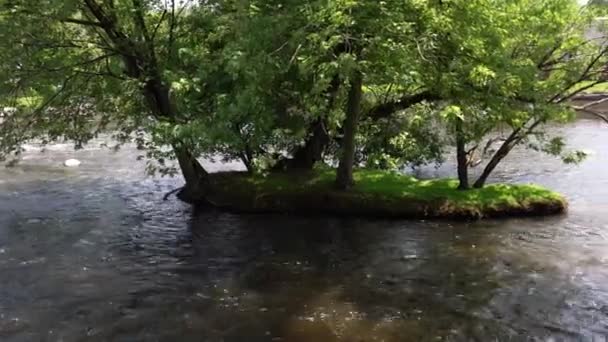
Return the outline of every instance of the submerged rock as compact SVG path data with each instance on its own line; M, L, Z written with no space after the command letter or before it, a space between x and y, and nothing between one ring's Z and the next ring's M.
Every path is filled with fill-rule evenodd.
M76 159L69 159L65 161L64 161L63 165L67 167L77 167L81 165L81 161L80 161Z

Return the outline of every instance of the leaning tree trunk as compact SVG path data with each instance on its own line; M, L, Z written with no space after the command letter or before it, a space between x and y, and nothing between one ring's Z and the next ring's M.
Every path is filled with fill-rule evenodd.
M289 170L293 169L306 170L311 170L317 162L322 160L323 154L331 140L326 128L326 121L324 116L320 117L310 125L309 134L304 145L297 148L293 153L293 158L284 158L278 161L274 168L276 170ZM329 99L326 111L330 112L334 107L339 91L341 83L338 76L333 78L327 93Z
M177 122L177 115L174 104L170 96L170 89L162 80L162 73L159 69L159 65L156 55L154 37L150 33L146 24L144 12L144 3L140 0L132 0L133 8L132 15L135 32L130 32L139 36L134 38L121 30L114 15L94 0L84 0L82 4L87 13L99 22L94 24L104 32L112 49L120 54L124 62L125 74L133 80L143 81L142 95L146 98L150 110L156 117L175 123ZM204 186L208 181L207 173L186 146L177 141L172 145L186 183L178 196L183 200L191 203L203 199L203 193Z
M307 170L312 170L317 161L321 160L326 147L329 143L330 139L325 127L324 120L321 118L311 124L311 129L312 133L306 140L305 144L303 146L299 146L295 151L292 158L286 157L279 159L273 167L274 171Z
M308 170L312 169L314 167L315 163L321 160L325 149L329 142L329 136L326 130L324 120L320 118L312 124L312 135L310 135L306 141L305 145L297 149L289 166L289 168Z
M354 185L353 175L353 171L355 155L355 140L361 108L362 94L362 74L358 71L351 81L346 112L346 118L344 124L344 136L342 146L342 154L337 172L336 183L337 188L343 190L348 189Z
M486 185L487 180L491 174L502 160L506 157L513 148L519 141L518 139L519 129L517 129L506 139L498 150L486 166L480 176L474 184L474 188L482 188Z
M178 161L185 183L184 187L178 192L177 197L184 202L191 203L203 202L209 186L208 181L208 174L195 157L190 152L186 147L180 146L174 146L174 152Z
M312 123L310 130L312 133L306 141L305 145L296 150L288 167L291 168L307 170L311 170L318 161L322 160L323 154L330 141L330 137L327 131L324 117L320 117L316 121ZM336 75L333 79L327 92L329 99L327 107L328 112L332 110L336 101L340 87L340 78Z
M185 202L190 203L202 202L205 198L205 194L208 187L208 174L188 148L178 141L173 144L173 149L185 182L184 186L177 195L179 199ZM151 79L145 84L144 91L150 107L158 116L166 118L170 120L176 120L177 114L170 96L169 88L159 79Z
M507 144L503 144L490 161L486 166L480 176L474 184L474 188L482 188L486 185L487 180L491 174L502 160L510 152L510 148Z
M462 120L458 119L456 123L456 136L457 158L457 165L458 173L459 185L458 189L463 190L469 189L468 168L468 158L466 148L466 141L463 130L463 124Z

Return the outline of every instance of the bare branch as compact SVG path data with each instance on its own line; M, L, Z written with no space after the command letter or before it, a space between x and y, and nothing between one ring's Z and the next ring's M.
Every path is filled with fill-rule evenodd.
M290 41L288 40L286 41L278 48L270 53L269 55L273 55L279 52L288 45Z
M167 12L166 10L162 13L161 17L155 27L152 34L151 39L154 40L158 31L158 30L165 19L167 14Z
M608 123L608 116L596 110L592 109L592 107L608 102L608 97L606 97L599 100L588 103L583 106L573 106L572 108L577 111L582 112L584 112L592 115Z
M605 116L607 115L594 110L586 108L574 108L578 111L584 112L592 115L602 120L607 123L608 123L608 116Z
M299 44L291 58L289 62L288 67L287 69L291 68L291 67L293 63L296 59L298 54L299 54L301 47L302 49L302 44Z
M75 73L89 76L98 77L110 77L118 79L123 81L127 80L127 79L118 75L114 73L108 72L97 72L85 70L76 70Z
M578 110L585 110L597 105L607 102L608 102L608 97L606 97L599 100L593 101L583 106L578 107L574 106L573 105L573 109Z
M473 153L479 148L479 144L474 145L473 147L466 151L467 156L468 155L471 155Z
M593 86L585 87L565 96L563 95L581 82L589 79L590 73L600 60L600 59L608 54L608 46L606 46L601 48L600 52L590 61L581 74L575 81L571 82L564 87L561 91L554 95L549 102L555 102L560 103L565 101L569 99L584 90L589 88ZM603 81L599 81L599 83Z
M552 97L551 102L559 103L562 103L571 99L577 95L597 85L608 82L605 80L599 80L591 83L576 90L565 96L560 97L557 99L553 98ZM562 93L566 91L568 90L564 90Z

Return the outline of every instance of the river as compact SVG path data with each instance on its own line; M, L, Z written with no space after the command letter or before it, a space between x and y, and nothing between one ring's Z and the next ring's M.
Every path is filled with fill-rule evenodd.
M496 173L493 181L536 182L564 193L570 201L569 214L557 217L474 222L470 223L291 217L278 215L248 216L216 212L196 212L176 200L163 201L162 194L178 186L180 180L144 177L144 163L136 161L137 150L126 148L114 153L93 145L76 153L67 145L55 145L42 152L31 146L24 154L24 160L14 168L0 168L0 341L466 341L605 341L608 337L608 127L599 121L582 119L566 127L553 127L567 135L572 145L594 152L581 166L565 166L551 157L517 150ZM79 158L83 163L80 168L66 169L60 164L67 158ZM445 175L451 168L427 169L425 175Z

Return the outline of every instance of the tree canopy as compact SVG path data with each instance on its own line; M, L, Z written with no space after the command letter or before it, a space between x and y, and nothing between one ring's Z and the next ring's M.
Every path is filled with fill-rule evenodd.
M337 186L345 190L353 183L352 168L359 166L394 169L440 162L452 146L457 151L461 188L469 189L467 169L487 160L484 171L474 185L481 188L493 170L515 146L524 145L577 162L584 155L568 153L562 138L545 136L544 124L571 120L575 113L568 101L577 94L606 81L607 48L584 37L598 11L594 6L580 6L576 0L388 0L384 1L204 0L0 0L0 104L7 109L0 125L0 157L18 154L23 143L32 139L45 143L68 139L80 148L98 134L112 132L118 144L133 141L146 152L151 172L182 173L186 183L181 198L198 201L209 188L207 173L196 158L213 156L242 161L251 173L313 167L320 162L338 166ZM178 169L171 166L168 159L177 159Z

